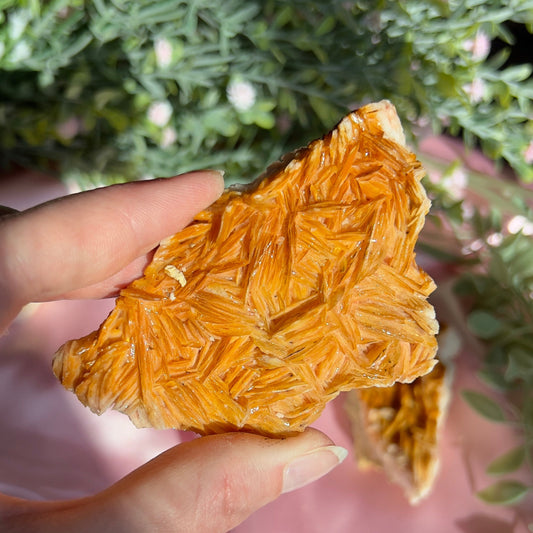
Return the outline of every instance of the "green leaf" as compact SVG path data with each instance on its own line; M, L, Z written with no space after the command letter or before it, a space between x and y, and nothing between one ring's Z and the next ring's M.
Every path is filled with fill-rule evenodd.
M526 80L531 74L532 66L527 64L510 67L500 72L501 79L508 83L513 82L520 82Z
M273 100L262 100L258 102L257 102L255 106L258 110L264 112L268 112L273 111L276 107L276 102Z
M512 480L505 480L496 483L482 490L477 493L478 497L486 503L498 505L511 505L520 502L526 495L529 489L527 486L520 482Z
M97 110L101 110L105 108L112 100L120 99L122 96L122 92L118 90L114 89L103 89L95 93L94 98L94 103Z
M109 109L104 110L100 115L107 120L107 121L113 128L119 132L123 131L127 128L130 123L130 118L124 113L120 111L113 109Z
M468 315L467 324L471 332L477 336L484 339L489 339L498 335L503 330L503 323L493 315L485 311L479 310L475 310Z
M322 123L327 126L332 126L339 117L339 113L337 109L329 102L325 99L312 96L309 97L309 102L313 110Z
M320 36L325 35L332 31L334 28L336 24L336 20L334 16L330 16L325 18L316 30L316 36Z
M499 404L484 394L471 390L466 390L462 392L463 399L480 415L489 420L496 422L505 422L506 420L505 414Z
M505 375L505 378L510 381L517 379L527 381L533 378L533 353L530 351L520 347L514 347L510 350L508 358L509 362Z
M274 116L270 113L266 112L256 111L253 116L253 122L258 126L264 129L272 129L275 125L275 120Z
M493 250L493 254L489 266L489 272L490 276L494 278L498 282L502 284L509 284L509 278L508 265L504 258L499 254L499 250Z
M524 462L525 458L525 449L522 445L509 451L492 461L488 466L486 470L489 475L499 475L511 473L519 469Z
M232 117L227 109L220 107L219 108L215 108L209 111L204 115L203 120L205 127L228 137L238 133L238 125L237 121L232 119Z

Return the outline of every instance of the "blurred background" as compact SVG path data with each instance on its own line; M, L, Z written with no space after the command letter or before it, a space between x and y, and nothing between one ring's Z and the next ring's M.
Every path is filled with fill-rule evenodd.
M82 185L151 176L170 176L199 166L225 168L233 180L250 179L284 152L304 144L331 128L347 111L366 102L387 98L394 102L409 133L415 135L421 127L462 137L469 147L479 144L492 159L506 161L523 180L532 180L531 115L531 34L533 4L527 0L499 1L462 0L391 1L373 0L317 2L305 0L225 1L95 1L69 0L42 2L34 0L2 0L0 22L0 156L2 164L39 165Z

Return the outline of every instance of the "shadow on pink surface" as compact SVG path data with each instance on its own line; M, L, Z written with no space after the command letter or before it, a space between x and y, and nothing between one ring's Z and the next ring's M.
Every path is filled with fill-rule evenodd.
M69 410L56 386L56 379L50 372L50 366L35 352L14 349L0 358L0 403L9 414L1 416L2 433L3 437L0 441L0 469L2 473L0 485L2 491L18 497L30 499L61 499L85 496L86 491L97 491L112 481L91 439L75 414Z

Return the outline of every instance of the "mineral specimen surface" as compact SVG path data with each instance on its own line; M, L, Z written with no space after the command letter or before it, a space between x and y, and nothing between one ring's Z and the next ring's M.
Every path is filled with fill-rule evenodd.
M390 387L374 387L353 390L347 396L347 408L351 421L357 459L359 466L363 469L375 467L382 468L391 480L400 486L411 503L415 504L428 495L433 486L440 463L439 444L441 427L444 421L450 394L451 373L440 361L430 373L417 379L410 384L397 383Z
M344 390L409 382L431 371L435 363L437 321L427 298L434 289L433 280L416 265L414 248L430 203L420 182L424 172L415 155L406 147L401 124L390 101L366 106L346 116L331 133L273 165L252 187L228 189L216 203L199 214L188 227L162 242L144 275L122 291L111 314L96 332L60 347L52 366L61 383L97 414L111 407L127 414L137 426L190 429L203 434L239 429L278 437L301 431L318 417L327 402Z

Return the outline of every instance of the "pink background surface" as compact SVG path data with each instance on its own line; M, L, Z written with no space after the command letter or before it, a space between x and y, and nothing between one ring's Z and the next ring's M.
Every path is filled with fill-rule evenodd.
M30 305L19 316L6 335L0 339L0 492L35 499L58 499L83 496L102 489L166 449L182 441L194 438L192 434L175 431L137 430L122 414L110 412L98 417L85 408L57 382L51 371L52 354L66 340L83 335L96 328L113 305L113 300L101 301L67 301ZM509 508L490 506L479 501L473 493L495 481L483 472L489 462L515 445L516 437L510 428L484 421L466 406L458 393L465 388L484 389L475 376L476 361L465 349L458 358L450 411L442 436L440 473L430 496L415 507L409 505L398 487L390 484L381 472L359 472L351 454L341 466L314 484L283 496L256 513L235 530L240 533L293 532L314 533L383 532L391 529L397 533L414 533L430 531L434 533L526 533L528 523L533 522L533 499L531 495L517 507ZM22 209L65 193L65 188L58 182L37 174L21 173L0 180L0 204ZM314 426L324 431L338 444L351 449L353 444L343 406L344 396L330 403Z

